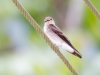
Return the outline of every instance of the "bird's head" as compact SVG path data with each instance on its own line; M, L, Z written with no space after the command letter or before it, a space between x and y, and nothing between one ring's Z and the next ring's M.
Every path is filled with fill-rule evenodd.
M51 24L55 25L55 24L54 20L50 17L46 17L44 20L44 24L47 25Z

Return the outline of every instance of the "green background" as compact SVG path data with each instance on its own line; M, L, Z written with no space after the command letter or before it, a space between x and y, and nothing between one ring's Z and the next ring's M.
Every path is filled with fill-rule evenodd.
M25 18L11 0L0 0L0 75L73 75L61 60L53 51L49 46L44 40ZM55 20L56 24L64 33L69 39L76 49L81 53L83 58L81 59L80 59L64 50L60 49L60 50L68 60L75 69L80 75L100 75L100 22L83 0L34 0L19 0L19 1L23 6L35 20L40 26L43 30L44 22L44 18L48 16L50 16ZM99 12L100 10L100 0L91 0L91 1L98 10Z

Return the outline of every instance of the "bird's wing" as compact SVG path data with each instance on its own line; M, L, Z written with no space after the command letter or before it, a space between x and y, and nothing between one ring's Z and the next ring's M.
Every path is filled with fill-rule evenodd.
M52 24L50 24L49 27L49 29L53 31L55 33L63 40L70 46L79 53L73 46L68 39L62 32L60 29Z

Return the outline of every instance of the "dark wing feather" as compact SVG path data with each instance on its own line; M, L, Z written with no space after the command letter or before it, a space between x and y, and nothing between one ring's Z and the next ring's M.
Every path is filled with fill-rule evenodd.
M78 52L73 46L67 38L58 27L57 27L52 24L50 24L49 26L49 30L50 29L55 33L63 40L70 46L75 50Z

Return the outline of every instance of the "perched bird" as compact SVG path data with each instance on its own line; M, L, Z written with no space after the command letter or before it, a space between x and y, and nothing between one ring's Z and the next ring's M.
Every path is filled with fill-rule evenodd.
M53 43L56 47L64 49L69 52L75 55L75 56L79 56L77 57L82 58L81 54L78 52L70 42L68 39L59 28L55 25L55 21L50 17L46 17L44 20L44 32Z

